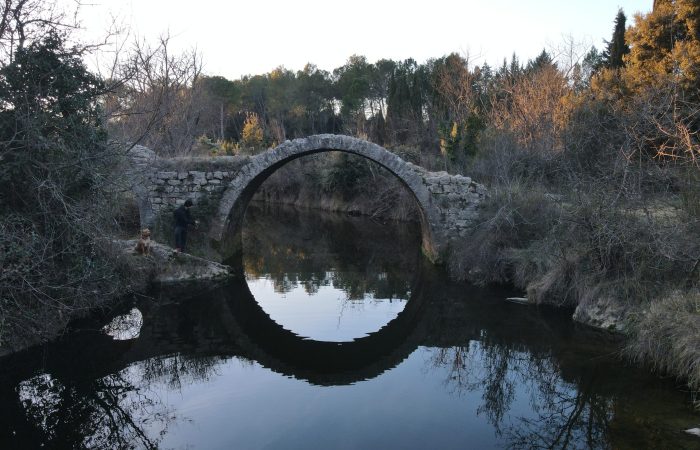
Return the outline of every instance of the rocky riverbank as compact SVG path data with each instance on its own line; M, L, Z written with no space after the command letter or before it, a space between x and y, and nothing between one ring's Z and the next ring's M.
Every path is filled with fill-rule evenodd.
M127 255L138 270L146 271L146 277L151 283L166 284L201 281L212 281L224 279L233 275L231 267L186 253L175 252L173 248L159 243L153 243L150 254L146 255L136 254L133 250L136 245L137 240L116 240L115 243L123 253Z

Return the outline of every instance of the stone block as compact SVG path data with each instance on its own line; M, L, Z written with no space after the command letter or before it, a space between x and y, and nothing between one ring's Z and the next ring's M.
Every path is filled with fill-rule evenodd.
M158 172L157 177L161 179L167 179L176 178L177 176L177 172L171 171L173 172Z

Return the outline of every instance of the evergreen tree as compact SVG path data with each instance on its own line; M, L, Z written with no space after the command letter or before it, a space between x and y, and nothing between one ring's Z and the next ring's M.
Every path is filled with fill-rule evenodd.
M63 197L40 201L36 197L36 180L50 180L57 183L56 191L75 200L90 189L99 177L90 163L101 160L106 150L106 135L97 98L104 90L102 82L87 71L79 55L64 45L63 38L53 31L43 39L17 51L14 61L0 70L0 139L0 151L3 169L0 173L0 204L5 208L25 208L33 212L37 203L61 209L65 206Z
M353 55L348 60L346 64L334 70L336 93L336 97L342 101L341 114L350 116L364 112L365 103L370 93L371 64L369 64L364 56Z
M605 41L607 46L606 50L603 53L603 63L606 68L618 69L624 67L624 61L623 57L631 51L625 40L626 21L626 17L622 9L620 8L614 21L614 28L612 38L610 41Z
M696 0L661 0L656 2L653 11L647 14L640 14L635 17L635 26L627 31L626 38L630 45L630 52L626 58L628 79L635 86L654 85L670 79L681 87L692 97L698 100L700 88L700 3Z
M508 65L506 57L505 59L504 57L503 62L496 75L498 79L503 80L507 79L508 77Z
M527 72L535 71L546 67L555 65L551 56L543 49L541 53L533 60L529 61L527 67Z
M415 80L413 76L415 72L415 62L412 60L408 60L397 64L390 78L387 103L387 122L392 134L392 140L396 143L406 143L408 138L414 116L415 107L413 103L413 93L411 87L411 83L415 84Z
M604 66L604 57L603 53L599 52L595 46L592 46L590 50L586 54L583 59L582 64L582 70L584 74L584 79L590 79L591 75L597 71Z
M522 68L518 59L515 53L513 53L510 65L509 72L511 79L515 79L521 74L522 70Z

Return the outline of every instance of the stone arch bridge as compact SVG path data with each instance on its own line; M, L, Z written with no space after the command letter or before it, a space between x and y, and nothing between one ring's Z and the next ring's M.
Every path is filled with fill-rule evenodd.
M133 162L130 179L139 207L142 226L153 226L161 219L170 220L172 210L189 198L196 202L198 215L206 218L207 234L224 260L238 253L241 247L241 227L246 207L261 184L280 167L294 159L320 152L339 151L364 157L384 167L397 177L415 198L420 214L423 252L434 262L441 262L451 240L463 235L476 216L476 209L486 194L485 187L464 176L450 175L445 172L431 172L410 163L378 145L359 139L341 135L317 135L289 141L255 156L236 156L181 158L158 158L151 150L138 146L132 149L130 155Z

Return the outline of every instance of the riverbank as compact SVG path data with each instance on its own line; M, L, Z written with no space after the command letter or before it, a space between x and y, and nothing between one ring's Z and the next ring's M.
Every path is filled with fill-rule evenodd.
M197 281L216 281L227 278L233 275L232 268L228 266L186 253L177 252L171 247L153 241L148 255L144 255L133 252L138 240L115 240L114 243L118 250L128 258L136 271L143 271L148 284L164 284L183 283Z
M51 320L44 320L39 324L35 323L37 318L47 314L41 310L25 308L27 326L25 330L11 333L3 333L0 343L0 357L23 350L30 347L51 341L63 334L71 322L88 316L99 310L110 310L118 303L118 299L130 293L144 293L153 285L170 286L185 286L189 283L205 281L218 282L233 276L232 267L185 253L175 253L173 248L153 241L148 256L133 252L138 240L118 239L104 241L102 250L110 254L115 266L120 268L124 282L119 288L104 292L100 301L85 306L81 308L65 309L54 308L48 305L52 313Z
M617 193L602 186L588 192L574 191L547 192L542 184L515 182L492 185L491 196L481 207L479 224L468 237L453 247L448 265L453 277L478 284L509 283L522 290L530 303L572 308L574 321L623 334L626 342L624 356L659 373L675 376L695 391L700 390L700 275L696 273L699 223L696 216L676 196L668 194L644 199L615 199Z

